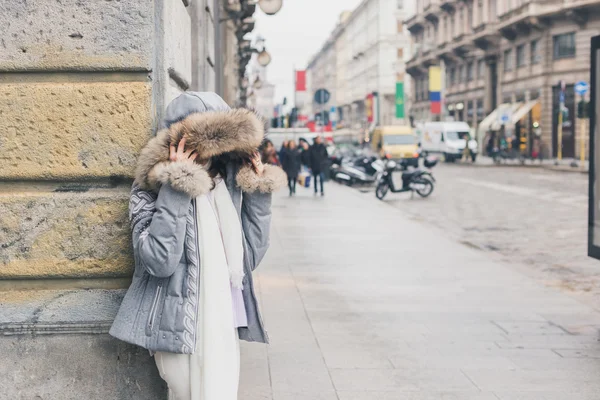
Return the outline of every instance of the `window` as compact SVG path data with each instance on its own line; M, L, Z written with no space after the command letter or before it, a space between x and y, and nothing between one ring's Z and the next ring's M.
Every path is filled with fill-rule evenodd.
M484 79L485 71L485 61L482 59L481 58L478 62L478 79Z
M465 81L464 76L464 72L465 68L464 65L462 65L459 67L458 74L458 83L463 83Z
M397 0L397 9L403 9L403 4L404 0Z
M473 80L474 78L474 67L473 62L471 62L467 64L467 81L469 82Z
M537 64L541 61L541 57L539 49L539 40L535 40L531 42L530 52L531 50L531 64Z
M575 57L576 51L575 36L575 32L574 32L553 36L553 55L555 60L559 59Z
M516 52L516 56L517 68L523 67L526 63L525 58L525 46L526 45L522 44L517 47Z
M471 32L474 25L473 14L473 8L472 4L471 4L467 6L467 16L468 27L467 32Z
M455 68L451 68L450 71L450 86L453 86L455 84L456 80L456 72Z
M512 50L510 49L505 51L504 52L504 71L511 71L513 67L512 54Z

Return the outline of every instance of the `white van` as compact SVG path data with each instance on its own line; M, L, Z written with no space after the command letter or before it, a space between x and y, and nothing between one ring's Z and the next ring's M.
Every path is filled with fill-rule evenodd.
M443 154L446 161L453 162L462 158L465 147L468 145L471 152L472 161L475 161L477 153L477 143L473 138L470 126L465 122L426 122L421 129L421 151L425 156L429 154ZM467 138L472 138L467 145Z

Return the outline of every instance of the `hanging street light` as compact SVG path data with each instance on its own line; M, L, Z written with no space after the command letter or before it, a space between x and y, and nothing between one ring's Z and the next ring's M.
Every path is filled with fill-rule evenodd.
M258 53L257 58L258 63L263 67L265 67L269 65L272 59L270 54L264 49Z
M283 0L255 0L251 2L254 4L258 4L258 5L263 12L268 15L273 15L280 11L280 8L281 10L283 4Z

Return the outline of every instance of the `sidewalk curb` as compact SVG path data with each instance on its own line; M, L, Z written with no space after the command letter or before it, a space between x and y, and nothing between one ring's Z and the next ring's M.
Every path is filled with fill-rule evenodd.
M507 167L520 168L533 168L542 169L559 172L572 173L588 174L589 172L588 168L582 169L578 167L573 167L566 165L560 165L558 166L550 164L524 164L516 163L484 164L478 164L480 163L472 164L464 164L460 163L455 165L471 166L479 168Z

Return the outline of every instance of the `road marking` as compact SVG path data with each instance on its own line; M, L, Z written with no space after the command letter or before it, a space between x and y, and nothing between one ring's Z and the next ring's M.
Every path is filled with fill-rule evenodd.
M588 196L584 195L577 195L567 196L563 193L552 191L539 191L525 187L482 181L466 178L459 178L460 181L472 185L518 195L525 197L551 202L556 202L567 205L583 204L587 204Z

